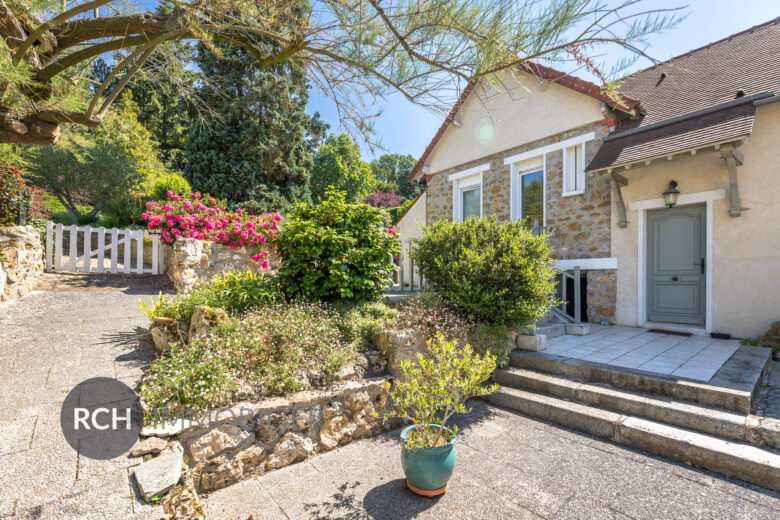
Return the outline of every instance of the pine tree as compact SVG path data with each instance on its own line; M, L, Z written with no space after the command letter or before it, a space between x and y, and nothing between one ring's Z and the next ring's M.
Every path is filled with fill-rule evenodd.
M241 205L256 211L286 210L292 202L310 201L308 185L314 150L327 128L316 113L312 118L304 112L309 97L305 66L298 61L291 60L265 68L258 67L242 48L223 43L213 43L223 56L219 57L199 44L197 59L203 78L199 93L204 102L213 109L212 115L197 122L191 129L187 140L185 174L194 189L227 200L232 206Z
M150 57L136 76L134 82L128 87L139 107L138 119L151 133L153 139L157 142L160 154L167 167L172 170L181 170L184 164L184 154L193 108L190 94L194 89L197 72L187 67L191 65L194 51L192 46L185 42L167 42Z

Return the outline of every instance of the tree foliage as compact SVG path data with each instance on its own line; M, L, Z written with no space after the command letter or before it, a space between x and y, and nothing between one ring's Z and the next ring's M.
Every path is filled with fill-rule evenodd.
M137 106L128 92L119 102L116 111L109 115L103 125L96 129L86 129L75 126L67 129L64 138L57 145L32 149L29 159L29 176L33 183L46 189L56 196L65 207L74 222L93 217L114 198L126 198L143 189L145 184L157 176L165 173L164 165L157 157L149 132L137 121ZM92 207L90 211L84 213L81 205L88 205ZM126 203L114 201L118 207Z
M409 175L418 160L413 155L390 154L384 154L378 159L372 161L371 166L373 174L379 182L391 185L396 185L394 191L400 195L405 199L411 199L417 196L420 191L420 186L416 183L412 183L409 179Z
M360 156L360 147L346 134L330 134L323 144L317 149L311 174L311 190L315 201L324 200L327 191L332 188L345 193L347 202L357 202L365 200L375 187L376 181L372 173L370 164L362 160Z
M222 57L217 57L203 45L199 46L197 62L203 76L199 92L201 99L214 109L214 115L206 117L193 126L187 140L185 174L194 189L228 201L232 204L249 204L255 212L286 208L292 203L310 200L307 188L316 137L322 134L318 115L311 117L305 113L308 91L304 67L301 62L292 60L263 68L252 62L246 50L235 45L215 43Z
M154 53L139 71L133 83L128 87L140 108L138 115L139 122L149 130L160 151L161 158L170 170L182 170L184 162L184 151L192 117L197 105L190 94L193 90L198 73L191 68L193 53L192 46L184 42L167 42L164 49L165 53Z
M148 3L137 0L93 0L56 3L49 0L5 0L0 15L0 143L52 144L59 137L59 124L71 122L92 127L100 124L121 92L156 51L168 41L197 40L209 51L220 53L219 42L243 47L262 69L290 61L303 62L309 82L336 103L342 122L357 132L371 134L370 118L378 100L394 92L444 115L469 81L485 78L496 80L496 74L535 61L550 63L572 62L605 81L605 92L620 102L605 66L593 60L611 46L627 49L635 56L644 55L645 35L671 27L677 20L676 14L639 7L640 0L627 0L614 7L602 0L559 0L544 3L533 0L318 0L307 5L275 0L212 0L208 2L165 0L159 12L146 12ZM112 69L90 99L84 99L77 90L95 59L113 52Z

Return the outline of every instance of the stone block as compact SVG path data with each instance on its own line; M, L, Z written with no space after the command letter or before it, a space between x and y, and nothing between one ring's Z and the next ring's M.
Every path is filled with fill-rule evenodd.
M193 466L201 462L212 458L224 453L230 453L238 451L254 443L255 441L255 434L244 430L235 425L219 425L206 433L193 439L182 439L185 450L188 465Z
M188 335L192 338L199 334L204 334L211 328L220 324L228 319L227 313L222 309L205 306L196 306L191 319Z
M425 338L420 332L413 330L404 330L400 331L390 330L385 330L376 334L374 338L374 343L380 351L380 354L388 360L387 368L389 373L396 377L400 377L400 366L402 362L406 360L413 361L417 359L417 354L421 354L428 357L431 353L426 344Z
M546 335L529 335L519 334L516 339L516 344L519 350L542 351L546 349Z
M166 492L178 483L182 469L182 453L171 453L154 458L138 466L134 471L135 478L139 488L145 500L149 501L153 496L157 496Z

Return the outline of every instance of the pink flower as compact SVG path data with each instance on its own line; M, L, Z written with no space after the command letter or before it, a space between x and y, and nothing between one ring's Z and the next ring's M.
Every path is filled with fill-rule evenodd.
M262 258L261 254L256 254L251 257L251 259L256 262L257 262Z
M264 260L261 264L261 268L266 269L268 268L270 264L268 260Z

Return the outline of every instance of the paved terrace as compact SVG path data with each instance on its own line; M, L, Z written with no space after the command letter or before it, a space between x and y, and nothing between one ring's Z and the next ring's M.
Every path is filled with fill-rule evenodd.
M544 353L610 365L617 367L633 369L680 377L697 381L708 382L739 348L739 340L717 340L707 336L685 336L655 333L642 328L614 326L604 326L591 324L591 333L587 336L561 336L550 341Z
M242 520L340 519L357 520L459 519L501 520L548 519L719 519L780 519L780 494L662 459L550 425L477 401L472 412L459 421L463 430L457 444L457 466L448 492L437 499L420 498L406 489L400 462L398 432L356 442L312 459L212 493L204 500L208 518Z

